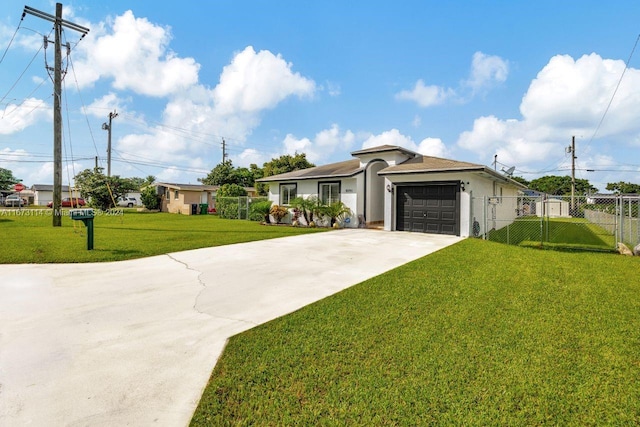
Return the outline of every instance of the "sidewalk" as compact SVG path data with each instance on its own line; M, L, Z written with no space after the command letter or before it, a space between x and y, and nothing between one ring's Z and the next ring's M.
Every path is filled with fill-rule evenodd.
M341 290L461 240L457 237L357 229L335 231L196 250L116 263L30 265L0 265L0 425L94 426L143 425L183 426L188 424L211 372L229 337L262 323L291 312Z

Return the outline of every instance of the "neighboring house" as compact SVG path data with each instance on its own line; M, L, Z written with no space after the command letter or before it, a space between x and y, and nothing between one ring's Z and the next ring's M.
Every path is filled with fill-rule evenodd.
M33 184L30 189L33 193L33 204L39 206L46 206L48 203L53 201L53 185L41 184ZM70 194L70 187L67 185L61 185L62 193L61 197L80 197L80 194L73 189L74 194Z
M516 218L518 213L517 196L525 186L490 168L482 165L422 155L398 146L385 145L351 152L355 159L263 178L257 181L269 184L269 199L276 204L287 206L293 198L317 195L324 204L340 200L351 209L353 215L346 227L380 226L389 231L408 231L465 236L473 235L474 215L472 211L472 198L491 197L493 213L502 218Z
M204 209L215 208L215 200L217 191L221 186L190 184L166 183L154 183L157 189L157 193L161 196L161 212L178 213L189 215L198 214ZM252 197L256 195L256 190L252 187L245 187L248 196Z
M214 198L219 186L202 185L169 183L155 183L158 193L161 197L161 212L178 213L187 215L191 215L200 213L201 205L207 205L207 207L214 207Z

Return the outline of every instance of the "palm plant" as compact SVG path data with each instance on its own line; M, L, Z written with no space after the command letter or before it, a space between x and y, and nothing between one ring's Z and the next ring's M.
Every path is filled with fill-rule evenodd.
M264 201L260 201L252 203L250 207L250 211L251 219L256 220L263 219L265 223L270 224L270 215L269 217L272 202L268 200Z
M291 205L294 209L298 209L302 214L304 218L307 225L310 225L314 220L314 214L316 214L320 205L318 197L314 195L312 195L306 198L301 197L297 197L291 201Z
M322 213L330 218L330 226L334 227L334 225L338 220L343 221L347 217L352 215L352 211L341 201L338 201L322 207Z

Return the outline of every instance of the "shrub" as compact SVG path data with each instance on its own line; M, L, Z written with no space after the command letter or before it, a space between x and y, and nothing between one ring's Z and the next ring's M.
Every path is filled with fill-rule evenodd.
M321 213L329 217L330 219L330 226L334 226L338 220L343 221L347 217L352 215L352 211L341 201L340 201L327 205L322 208Z
M246 190L241 186L237 184L223 184L218 190L216 196L216 206L219 216L226 219L238 219L239 201L239 197L246 196L247 194Z
M143 190L141 194L141 200L144 207L149 210L155 210L160 208L161 198L157 193L156 187L150 185Z
M250 215L249 219L253 221L263 221L270 224L270 219L269 215L271 207L272 202L268 200L264 201L260 201L252 203L250 207Z
M279 224L282 219L287 215L289 211L286 207L277 205L273 205L270 209L270 213L274 218L278 224Z

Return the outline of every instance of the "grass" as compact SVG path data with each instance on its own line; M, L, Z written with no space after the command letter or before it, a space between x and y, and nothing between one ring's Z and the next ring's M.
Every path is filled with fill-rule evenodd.
M553 248L557 248L599 250L615 250L615 237L599 226L581 218L545 218L542 223L540 218L526 217L517 220L509 225L489 233L489 240L502 243L530 245L544 246L548 245Z
M568 425L638 425L640 421L640 282L636 280L640 259L611 254L552 252L470 239L362 283L291 314L255 328L232 338L215 368L193 418L191 425L325 425Z
M3 238L0 248L0 263L49 263L114 261L137 258L193 249L281 237L304 233L324 231L320 229L299 228L279 226L263 226L258 223L241 220L225 220L212 215L201 215L191 216L163 213L140 213L133 210L124 210L124 215L99 215L94 220L94 250L88 251L86 229L81 221L73 221L67 216L62 216L62 227L52 227L51 210L15 210L0 210L0 226Z

